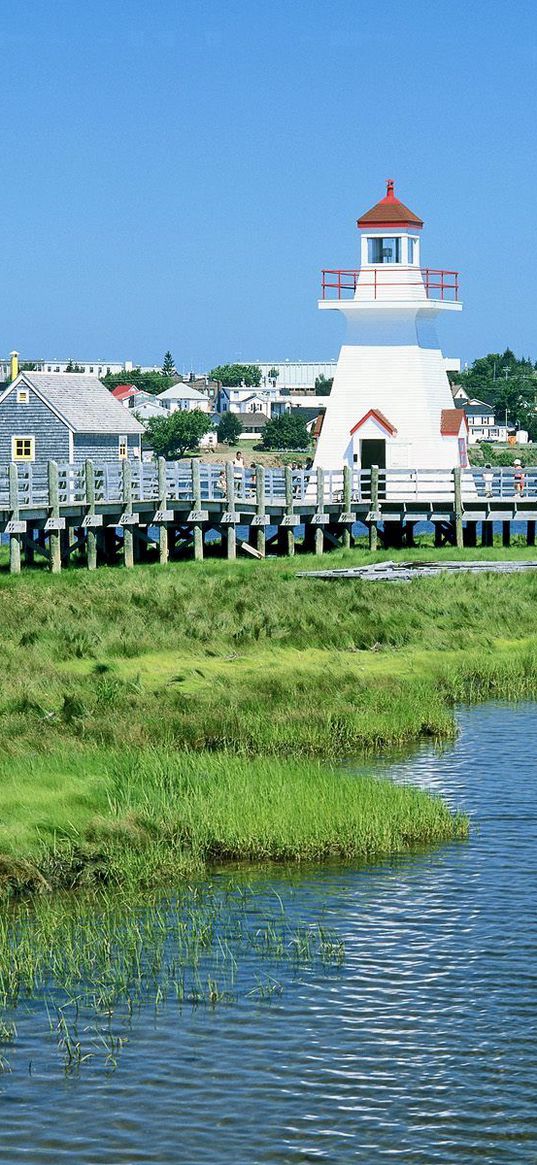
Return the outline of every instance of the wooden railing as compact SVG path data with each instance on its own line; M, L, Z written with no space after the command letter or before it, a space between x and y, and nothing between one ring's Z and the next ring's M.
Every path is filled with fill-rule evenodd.
M163 491L157 462L114 462L92 465L95 504L121 504L125 498L125 465L129 475L129 499L133 502L157 503L164 492L170 503L193 505L197 502L224 503L228 495L230 479L223 464L205 464L195 461L164 462L165 487ZM323 502L336 505L343 501L346 490L344 470L323 470L320 480L317 469L252 468L232 467L233 499L238 502L254 502L260 493L267 505L277 505L291 496L294 502L310 503L322 480ZM386 501L445 500L454 497L454 472L448 469L410 469L378 469L377 476L380 495ZM500 466L488 471L480 467L461 470L461 488L463 497L470 499L537 499L537 466L522 469ZM50 465L19 464L11 467L5 465L0 467L0 509L11 510L15 501L19 510L50 508ZM88 505L87 465L57 465L57 494L60 508ZM351 501L359 502L371 496L372 470L352 469L347 480Z

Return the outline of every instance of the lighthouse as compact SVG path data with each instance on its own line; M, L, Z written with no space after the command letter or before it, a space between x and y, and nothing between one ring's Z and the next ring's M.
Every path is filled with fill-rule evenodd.
M316 450L315 465L325 469L340 469L346 464L355 469L367 469L374 465L388 469L444 469L467 465L465 412L454 408L444 359L436 333L436 319L443 313L461 311L458 273L421 267L421 238L423 221L396 197L393 181L389 179L385 196L356 221L360 234L360 266L357 270L323 270L321 310L336 310L344 315L348 331L339 358Z

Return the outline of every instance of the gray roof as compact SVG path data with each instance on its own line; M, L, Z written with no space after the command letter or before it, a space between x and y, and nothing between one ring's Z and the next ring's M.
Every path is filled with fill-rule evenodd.
M117 401L96 376L76 373L48 373L29 371L23 371L14 383L24 382L44 398L57 412L74 432L85 432L109 434L142 434L143 427L123 404Z
M179 382L157 395L157 399L162 400L173 400L177 399L186 400L208 400L208 396L191 387L188 383L183 382Z

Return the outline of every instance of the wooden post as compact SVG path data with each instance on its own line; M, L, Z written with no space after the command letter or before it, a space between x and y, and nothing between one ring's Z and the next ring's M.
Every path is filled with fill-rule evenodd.
M94 465L92 461L88 459L85 462L85 498L87 510L87 514L91 516L95 516L95 474ZM88 526L86 533L86 554L87 568L90 570L95 570L97 566L97 533L95 528Z
M343 470L343 509L345 513L350 511L352 496L352 471L349 465L345 464ZM351 545L351 530L349 526L345 526L343 530L342 539L342 545L344 549L349 549Z
M502 545L505 547L509 547L511 542L511 525L510 521L503 521L502 526Z
M527 546L535 546L535 542L536 524L535 520L528 520L527 525Z
M59 496L58 467L56 461L48 461L48 496L49 512L51 519L55 522L59 522L60 515ZM54 573L59 573L61 570L61 557L60 532L59 528L50 531L49 536L50 558L50 570Z
M285 487L286 509L288 515L291 515L293 510L293 492L292 471L290 466L285 466ZM285 528L286 538L286 552L288 556L294 556L295 552L295 532L294 527L290 526Z
M164 457L158 457L158 481L159 509L163 511L167 510L167 489L166 462ZM159 526L159 561L161 565L167 564L169 557L168 534L167 526L161 522Z
M369 550L376 552L378 548L378 517L377 519L379 500L379 468L376 464L371 467L371 512L373 516L371 519L369 529Z
M18 473L18 466L13 463L9 465L9 501L11 520L15 522L19 521ZM10 566L9 568L11 573L20 573L21 567L21 537L19 533L10 534L9 545L10 543Z
M264 519L266 513L265 502L265 471L264 466L258 464L255 469L256 475L256 514ZM256 546L259 553L265 555L266 549L266 532L264 524L257 527Z
M226 462L226 484L227 508L230 513L235 514L235 490L233 466L230 462ZM227 543L227 555L228 559L236 559L236 531L235 522L228 524L226 533Z
M489 547L493 546L493 522L489 520L484 520L482 523L482 545L485 547Z
M321 514L324 510L324 470L318 466L316 473L316 512ZM322 525L318 525L315 530L315 555L322 555L324 550L324 529Z
M462 494L461 471L460 467L453 468L454 502L455 532L455 540L457 548L462 548L464 544Z
M201 493L200 464L198 460L192 458L191 463L192 484L193 510L201 510ZM203 536L203 526L199 523L195 523L193 529L194 551L194 558L197 560L202 560L204 555Z
M125 458L122 463L122 492L123 510L125 514L132 514L132 480L131 467L129 459ZM131 568L134 564L134 539L132 527L128 525L123 525L123 532L124 564L126 568Z

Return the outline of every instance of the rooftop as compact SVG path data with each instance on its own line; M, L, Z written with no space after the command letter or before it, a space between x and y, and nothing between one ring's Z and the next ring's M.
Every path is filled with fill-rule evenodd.
M410 226L416 229L421 229L423 221L411 211L399 200L395 196L394 180L388 179L386 195L360 218L357 221L358 227L372 227L376 228L389 227L406 227Z
M7 395L15 385L24 382L48 403L73 432L124 433L140 434L144 428L108 390L95 375L71 373L48 373L29 371L23 371L13 382L3 395Z

